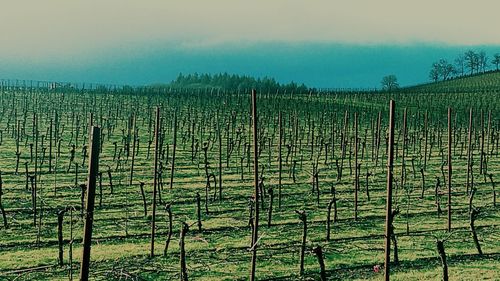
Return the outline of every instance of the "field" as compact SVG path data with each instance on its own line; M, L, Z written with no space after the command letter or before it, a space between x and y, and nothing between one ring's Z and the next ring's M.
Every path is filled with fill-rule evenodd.
M3 87L0 97L0 138L1 204L5 210L7 227L0 223L0 280L61 280L78 279L82 246L83 223L82 194L87 178L90 123L102 129L90 275L92 280L179 280L179 233L183 222L190 226L185 239L187 273L191 280L247 280L250 273L252 232L250 220L254 190L252 125L250 92L225 92L214 90L145 89L141 90L97 88L91 89L25 87L19 86ZM500 91L498 73L470 78L472 87L463 79L394 92L273 93L257 90L259 173L262 177L256 271L257 280L320 280L320 267L313 248L322 247L327 278L333 280L382 280L384 272L376 267L383 265L387 167L389 99L396 102L393 209L399 210L393 222L399 262L391 267L391 279L396 280L437 280L442 278L441 260L436 247L436 240L444 241L450 280L498 280L500 269L500 219L495 190L500 181ZM160 108L158 195L155 220L155 257L150 257L155 145L155 106ZM452 130L451 231L447 231L448 201L448 106L452 109L451 120ZM300 258L304 226L296 211L304 211L307 218L304 272L300 275ZM62 222L63 260L58 259L58 213L65 209ZM470 209L478 211L475 226L482 253L475 246L470 225ZM172 213L172 232L169 228L167 203ZM171 239L166 255L163 250L170 232ZM472 129L469 125L470 108L472 112ZM331 229L327 240L328 217Z

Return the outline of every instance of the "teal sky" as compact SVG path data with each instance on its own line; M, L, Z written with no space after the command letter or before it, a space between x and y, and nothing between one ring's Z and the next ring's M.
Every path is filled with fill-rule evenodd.
M275 77L281 82L297 81L315 87L378 87L381 77L387 74L396 74L403 86L426 81L431 63L442 57L452 60L456 55L468 49L483 50L490 55L500 51L500 18L498 14L500 2L491 0L468 1L464 3L448 0L439 1L431 0L414 1L394 0L367 1L305 0L212 0L169 0L134 1L130 0L84 1L49 0L45 1L7 0L2 2L0 21L0 79L23 79L141 85L172 80L180 73L215 73L222 72Z

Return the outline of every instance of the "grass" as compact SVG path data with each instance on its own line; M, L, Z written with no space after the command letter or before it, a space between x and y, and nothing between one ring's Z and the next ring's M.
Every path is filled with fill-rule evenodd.
M70 268L68 262L71 222L73 230L73 276L77 278L81 253L82 221L79 210L81 189L75 185L74 164L68 174L69 144L75 142L73 112L74 104L79 104L80 132L75 161L80 164L77 183L85 183L86 167L80 148L86 143L83 132L85 116L92 103L104 104L95 108L104 112L102 124L104 136L100 165L103 176L103 195L101 207L97 196L93 236L91 277L96 280L178 280L179 268L179 253L178 242L180 221L185 221L191 225L186 241L188 272L192 280L248 280L250 261L250 237L248 200L253 194L251 165L247 167L244 148L248 138L246 114L237 96L228 101L224 119L229 123L231 111L235 111L234 123L242 132L241 145L235 144L228 166L225 161L232 129L230 124L224 129L223 148L223 199L209 200L209 215L204 210L206 178L202 151L191 161L190 116L196 116L196 125L205 130L196 132L197 141L210 140L215 144L208 152L209 169L217 175L218 147L212 126L216 117L209 105L218 103L208 96L203 103L192 96L159 98L165 104L163 128L166 133L164 149L172 150L171 114L174 108L181 110L174 183L173 188L169 188L170 163L168 155L164 160L162 200L157 210L156 258L149 258L152 186L152 156L147 157L148 125L152 107L147 97L132 97L106 94L94 99L93 95L68 95L63 102L60 95L48 96L15 92L7 94L1 101L4 121L13 119L12 102L18 103L21 111L25 95L38 101L40 116L40 131L45 134L51 110L59 108L59 117L65 128L61 135L62 147L55 173L48 173L47 159L41 165L39 202L43 202L42 223L40 230L40 243L36 243L38 232L33 223L30 191L25 189L24 165L15 174L16 144L11 129L13 121L0 123L4 139L0 147L0 164L4 185L2 201L7 212L9 228L0 227L0 280L68 280ZM383 239L385 216L385 155L383 139L377 167L372 159L372 123L384 103L371 104L346 95L343 105L340 99L324 96L313 102L309 99L279 100L290 117L295 110L300 118L302 145L294 159L298 161L296 184L290 176L291 160L283 165L283 203L280 209L277 203L277 140L274 101L263 102L261 123L265 132L274 143L264 148L260 157L265 187L273 187L275 195L272 226L267 228L268 197L261 212L260 233L257 263L258 280L319 280L318 263L311 249L317 245L323 246L327 274L331 280L382 280L383 274L373 272L373 266L383 264ZM439 135L441 119L431 119L431 138L444 140L435 144L425 172L426 181L424 198L420 199L421 179L418 170L423 165L419 150L424 143L417 138L421 132L420 117L409 114L410 124L405 188L398 186L401 175L401 156L397 156L395 169L396 187L393 205L401 210L394 223L398 241L400 264L392 268L391 279L396 280L438 280L442 274L434 239L448 237L446 230L446 186L441 169L443 156L436 147L446 148L446 130ZM484 255L478 256L470 235L468 216L468 198L465 193L466 161L459 144L454 146L453 171L453 231L445 244L451 280L495 280L500 267L499 211L492 203L492 184L478 173L478 165L474 165L474 181L477 188L474 204L481 212L476 224ZM327 116L317 104L332 106L327 113L337 112L341 116L346 108L364 110L359 129L361 139L366 141L366 151L362 158L358 221L354 221L353 202L354 177L350 171L350 160L345 159L342 181L338 181L335 160L322 153L319 159L320 204L316 204L316 195L311 192L311 162L307 115L310 108L317 127L316 140L329 136L334 125L338 136L342 120L328 120L320 131L321 118ZM133 109L138 115L140 149L135 162L133 185L127 184L131 160L122 155L120 166L113 160L114 142L121 143L127 124L127 116ZM63 228L65 266L57 267L57 210L67 206L75 207L72 221L66 212ZM300 246L302 226L294 210L306 210L308 217L308 235L304 277L298 276ZM339 221L332 225L331 241L326 241L326 207L331 198L330 189L333 184L337 191ZM162 205L168 202L172 203L174 230L167 256L162 255L167 232L167 217ZM21 163L27 162L31 172L35 168L29 157L29 148L31 127L28 120L20 145ZM497 184L500 167L499 153L488 155L488 170ZM196 191L202 196L202 232L196 229ZM436 178L441 179L440 202L444 212L439 216L436 211L434 189ZM148 216L144 217L139 185L141 181L145 182ZM462 143L466 138L466 121L457 123ZM111 166L114 190L112 195L106 171ZM365 176L368 171L373 174L368 178L370 201L365 194ZM474 156L477 162L479 148L476 132ZM293 137L292 125L286 127L288 140ZM242 181L240 167L241 155L244 160ZM410 163L411 158L415 159L415 174ZM335 149L338 156L340 145L337 140ZM317 144L313 154L317 156L320 148ZM476 94L472 92L469 98L472 102ZM210 199L215 191L212 186Z

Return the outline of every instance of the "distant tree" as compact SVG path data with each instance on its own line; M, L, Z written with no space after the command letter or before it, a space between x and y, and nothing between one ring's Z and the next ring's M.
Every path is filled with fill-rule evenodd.
M439 64L437 63L433 63L432 67L429 74L429 77L432 81L437 82L439 79L440 74L439 71Z
M474 72L475 71L477 71L478 67L479 56L478 54L471 50L470 50L466 52L465 51L464 56L466 66L470 71L471 76Z
M496 67L497 72L499 70L500 60L500 53L497 53L493 55L492 65L493 63Z
M442 80L446 80L454 76L463 76L467 70L470 75L480 73L484 73L489 68L488 63L488 57L484 51L477 52L473 50L469 50L459 56L454 60L454 64L449 63L445 59L441 59L437 62L433 63L431 69L429 73L429 77L432 81L436 82L441 78ZM491 60L491 64L496 66L496 69L499 70L500 64L500 54L496 53Z
M478 55L477 59L479 60L477 61L478 67L478 71L485 72L487 67L488 59L488 58L485 52L483 51L482 51L477 54Z
M439 61L432 64L432 66L431 70L429 74L429 78L435 82L437 82L440 77L443 81L449 78L455 73L455 69L451 63L450 63L445 59L440 59Z
M200 82L203 84L209 84L210 82L210 78L208 74L202 74L200 77Z
M464 55L459 55L455 60L455 73L460 75L463 76L465 71L465 60Z
M211 75L213 74L197 74L199 73L189 74L186 76L180 73L176 79L171 82L169 86L182 88L184 87L191 88L189 87L202 88L214 88L218 89L243 91L251 89L257 89L260 91L271 93L282 92L306 92L310 89L303 84L300 85L294 82L291 82L287 84L280 84L273 78L263 77L265 78L256 78L244 75L242 76L234 74L222 73Z
M397 77L394 75L388 75L384 77L383 78L381 82L383 91L384 90L390 91L399 88L399 85L397 81Z
M307 86L303 83L301 85L297 87L297 91L300 92L304 92L308 90Z
M441 77L443 81L447 79L453 74L454 70L454 68L452 64L450 63L445 59L440 59L438 63L438 72Z

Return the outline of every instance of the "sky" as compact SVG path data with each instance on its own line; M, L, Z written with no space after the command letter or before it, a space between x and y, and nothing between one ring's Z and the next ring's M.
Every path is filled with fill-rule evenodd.
M403 86L426 81L431 63L443 57L452 60L457 55L469 49L484 50L490 55L500 51L500 2L495 0L456 1L450 0L380 0L376 1L364 0L162 0L51 0L39 1L17 0L1 0L0 21L0 79L17 79L140 85L171 81L180 73L217 73L221 72L274 77L281 82L295 81L314 87L379 87L381 76L395 74Z

